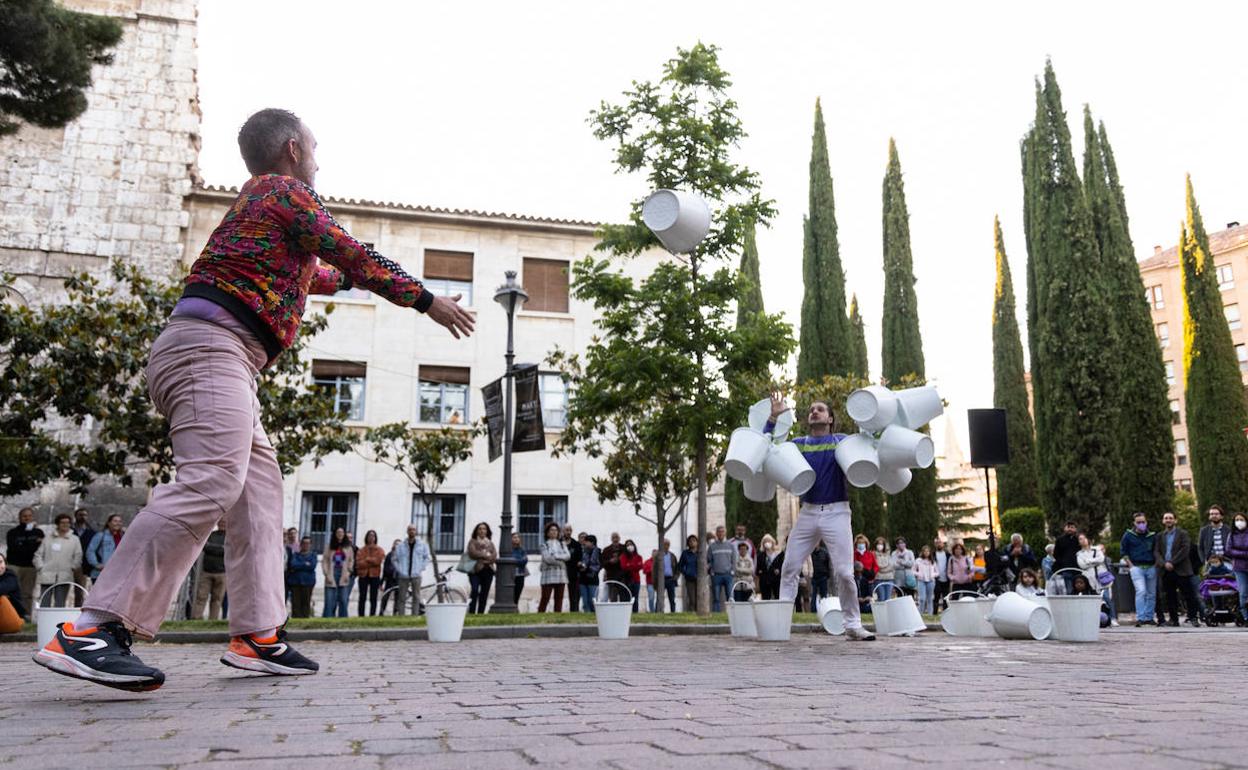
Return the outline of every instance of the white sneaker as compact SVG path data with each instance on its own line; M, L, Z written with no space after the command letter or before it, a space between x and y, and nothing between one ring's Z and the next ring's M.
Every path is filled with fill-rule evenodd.
M1121 624L1116 620L1111 619L1110 626L1113 627L1117 627Z
M876 639L876 636L862 627L845 628L845 636L848 640L855 641L872 641Z

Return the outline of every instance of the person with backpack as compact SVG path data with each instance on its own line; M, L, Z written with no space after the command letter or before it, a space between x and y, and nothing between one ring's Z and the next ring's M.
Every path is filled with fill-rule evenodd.
M96 533L91 539L86 550L86 560L90 568L89 577L93 580L97 578L120 544L124 531L122 524L122 517L116 513L108 517L104 530Z
M599 585L599 573L601 569L601 552L597 545L597 537L591 534L585 534L581 542L582 556L578 568L578 576L581 605L581 612L593 612L597 590Z

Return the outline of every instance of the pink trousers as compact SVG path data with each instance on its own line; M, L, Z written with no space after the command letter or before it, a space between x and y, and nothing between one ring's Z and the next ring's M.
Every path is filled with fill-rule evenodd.
M156 487L148 505L138 514L90 592L85 608L117 615L141 637L153 637L206 540L221 519L226 522L226 588L230 601L230 635L262 632L285 623L282 533L282 479L275 452L262 428L256 390L257 364L254 354L236 334L210 322L175 316L153 345L146 371L149 393L158 411L168 419L176 470L176 481Z

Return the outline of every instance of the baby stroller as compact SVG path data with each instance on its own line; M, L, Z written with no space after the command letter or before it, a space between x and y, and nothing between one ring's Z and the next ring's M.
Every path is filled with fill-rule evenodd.
M1242 615L1236 583L1233 577L1223 576L1206 577L1200 584L1199 593L1204 601L1206 610L1205 621L1210 627L1233 622L1237 626L1244 626L1248 620Z

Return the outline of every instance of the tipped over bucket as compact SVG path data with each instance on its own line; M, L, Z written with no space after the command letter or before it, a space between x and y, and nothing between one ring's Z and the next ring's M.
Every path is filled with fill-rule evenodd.
M814 485L816 476L814 471L797 446L789 441L771 450L763 463L763 472L767 479L784 488L799 497L807 492Z
M872 432L879 431L894 421L897 414L898 402L892 391L880 385L872 385L850 393L846 403L846 410L861 430Z
M859 433L848 437L838 444L835 451L835 458L845 475L848 482L855 487L864 488L876 483L880 473L878 454L872 437L864 433Z
M911 468L927 468L934 462L934 443L930 437L922 433L896 425L889 425L881 434L878 444L879 461L881 465Z
M818 602L817 611L820 623L827 632L832 635L840 635L844 633L844 614L840 604L839 597L828 596L823 598Z
M698 195L684 191L661 189L651 194L643 203L642 214L643 222L659 239L668 250L677 254L689 253L699 244L709 231L711 215L707 202Z
M1007 639L1024 639L1043 640L1049 637L1053 628L1052 617L1049 610L1010 590L998 596L989 619L997 635Z
M772 447L771 441L765 434L747 427L743 427L735 429L731 435L724 466L725 470L729 476L743 482L761 471L764 463Z
M917 430L943 413L943 405L935 387L931 386L924 386L893 392L897 402L897 415L896 422L908 429Z
M880 469L876 483L883 491L889 494L900 494L910 483L913 475L910 469L903 467L893 467Z

